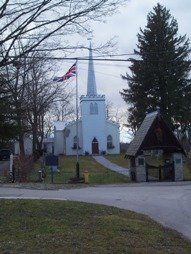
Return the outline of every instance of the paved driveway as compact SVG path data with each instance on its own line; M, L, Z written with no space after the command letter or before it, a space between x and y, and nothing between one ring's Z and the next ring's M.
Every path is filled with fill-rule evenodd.
M191 182L180 182L178 183L148 183L117 185L113 185L92 187L88 187L76 189L42 190L38 190L14 188L8 188L0 187L0 198L29 198L69 200L103 204L114 206L139 212L147 215L166 226L175 229L183 234L191 240Z

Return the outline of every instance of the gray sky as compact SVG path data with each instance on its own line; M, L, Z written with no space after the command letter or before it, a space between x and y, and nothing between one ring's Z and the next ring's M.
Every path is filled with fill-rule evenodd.
M191 30L190 26L191 14L191 1L189 0L130 0L125 7L121 8L117 14L107 19L107 22L103 24L93 24L94 32L93 44L98 44L107 41L113 36L117 36L116 40L118 43L118 54L126 54L133 53L133 49L136 48L137 38L137 34L139 31L139 27L144 28L147 22L147 15L158 2L170 10L171 15L177 20L179 27L179 34L182 35L186 34L191 40ZM124 62L120 63L116 62L112 63L102 62L95 62L95 71L98 94L106 94L106 99L113 102L114 107L119 109L124 110L126 104L122 99L119 93L123 88L127 87L126 82L121 79L120 75L128 72L128 63ZM87 80L87 65L83 62L79 62L79 95L86 94ZM125 133L121 139L126 140Z
M191 0L163 0L159 1L155 0L132 0L127 3L126 7L120 9L120 12L111 18L107 19L107 23L103 24L98 24L94 25L95 33L95 38L93 39L93 43L105 41L113 36L117 35L118 47L118 54L133 53L133 49L136 48L137 38L137 34L139 31L139 27L144 28L147 22L147 15L153 8L158 2L170 9L171 14L177 19L179 27L179 34L183 35L186 34L191 40L191 27L190 29L191 21ZM96 77L97 83L97 88L100 93L106 94L107 98L115 103L117 107L124 104L118 91L126 87L126 83L120 78L120 74L125 74L128 70L128 63L125 62L121 63L111 63L111 64L99 62L95 62ZM79 64L79 69L85 69L84 64ZM83 91L84 89L83 84L80 84ZM85 81L82 77L82 83L86 82L86 78Z

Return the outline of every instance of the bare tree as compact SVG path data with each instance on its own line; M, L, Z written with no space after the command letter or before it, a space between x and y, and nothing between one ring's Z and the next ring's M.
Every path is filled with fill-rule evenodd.
M63 104L67 104L71 94L67 92L63 83L53 82L51 79L47 78L51 67L53 63L48 63L46 58L46 54L36 52L36 53L31 54L35 57L30 60L30 67L27 76L28 79L25 99L25 103L27 106L27 114L28 120L32 130L33 142L33 154L36 149L40 150L42 146L42 142L44 137L45 117L55 103L59 102Z
M88 33L92 31L88 25L91 20L100 21L104 18L113 14L117 9L117 7L125 3L125 0L46 0L34 0L30 1L26 0L5 0L1 2L0 11L0 51L1 55L0 60L0 66L4 66L14 62L16 57L13 54L13 49L17 47L17 42L22 39L28 43L28 41L30 42L26 48L20 53L19 58L30 52L49 39L56 41L55 40L55 36L62 36L62 41L64 41L68 35L79 33ZM67 46L61 48L62 50L71 49L77 45L71 45L68 47L68 43L66 43ZM55 44L51 49L56 49ZM46 45L44 43L44 50L46 49Z
M70 93L68 94L68 98L65 99L65 101L58 101L52 105L51 112L53 116L53 120L56 121L65 121L74 120L75 118L75 111L74 107L70 102L74 94Z
M112 102L111 101L107 101L106 103L106 107L107 119L111 121L117 122L119 125L119 130L122 135L123 132L123 136L128 140L132 140L132 139L135 134L130 126L130 125L127 124L127 121L129 113L127 109L119 108L114 107Z
M26 74L28 70L28 65L27 67L26 59L22 59L22 63L20 62L19 64L15 65L8 65L3 68L3 70L1 67L1 76L4 75L3 90L2 94L2 98L6 98L7 106L8 107L10 107L9 114L9 122L12 122L11 121L15 123L17 129L17 133L15 133L15 136L18 136L21 154L24 154L24 135L28 130L26 111L26 106L24 102L24 99L26 92L27 85Z
M41 149L42 143L44 136L45 115L50 111L52 105L59 102L63 104L68 102L70 95L66 90L64 85L61 83L53 82L50 75L54 67L52 63L46 59L46 53L33 52L28 53L25 57L18 58L18 61L13 64L15 65L8 65L4 67L1 76L4 76L4 94L10 97L9 103L12 105L12 112L14 112L11 120L16 123L18 134L17 132L20 147L20 151L24 156L24 138L26 133L32 136L33 144L33 154L37 149ZM14 51L16 57L22 50L24 46L20 43L20 48Z
M107 101L106 104L106 109L107 119L113 121L118 122L116 123L120 123L122 118L123 118L124 112L124 110L119 109L121 108L114 107L113 102L109 101Z

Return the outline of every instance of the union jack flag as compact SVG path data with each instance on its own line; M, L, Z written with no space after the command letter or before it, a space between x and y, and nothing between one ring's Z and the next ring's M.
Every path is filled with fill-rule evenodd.
M62 82L69 79L70 78L76 75L76 63L74 63L70 69L66 72L66 74L61 77L56 77L52 80L58 82Z

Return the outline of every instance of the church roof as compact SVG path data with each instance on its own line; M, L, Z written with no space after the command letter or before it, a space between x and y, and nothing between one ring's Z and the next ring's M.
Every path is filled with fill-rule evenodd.
M157 111L146 115L146 116L136 134L133 140L130 144L126 153L127 157L135 157L139 154L144 150L156 150L160 149L166 152L180 152L184 154L186 154L185 153L181 145L173 132L167 125L162 117L158 111Z
M56 130L60 131L64 130L65 126L66 128L67 123L62 121L56 121L55 123L54 121L54 126Z
M93 57L92 52L91 43L90 41L89 55L88 72L87 89L87 96L97 96L97 91L96 84L95 75L94 68Z

